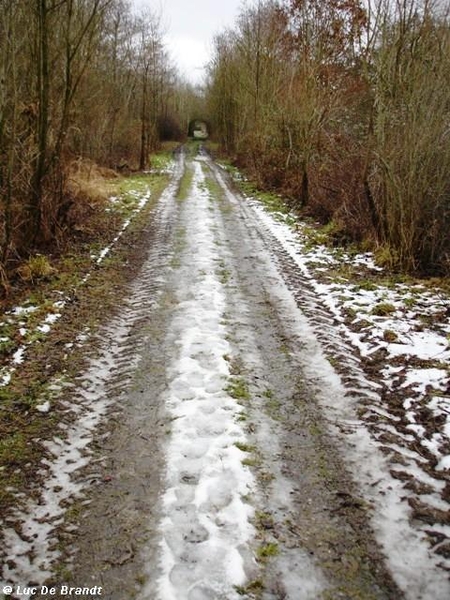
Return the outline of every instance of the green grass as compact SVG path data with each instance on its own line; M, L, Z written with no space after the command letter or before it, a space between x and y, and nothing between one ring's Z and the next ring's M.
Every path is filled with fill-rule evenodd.
M382 302L373 307L372 311L371 309L371 314L377 316L387 316L395 312L396 310L395 306L389 303L385 302Z
M151 161L151 165L152 169L159 171L163 171L169 167L173 160L172 152L168 150L163 151L159 152L152 156Z
M236 421L239 422L244 422L248 420L248 415L244 412L240 412L236 417Z
M219 268L216 272L216 274L221 284L225 285L229 282L231 277L231 273L228 269L224 268Z
M123 218L128 218L136 208L142 197L150 191L153 197L159 195L167 184L169 177L166 173L138 173L107 181L109 196L116 196L116 201L108 206L109 210ZM164 163L168 159L163 156L159 160Z
M405 306L409 308L413 308L417 303L417 299L413 297L408 297L403 300Z
M358 282L358 284L353 287L353 291L357 292L361 290L366 291L376 291L379 287L379 285L378 285L372 281L368 280L363 280L365 281Z
M252 182L244 181L239 184L244 193L250 196L254 196L262 202L268 212L275 213L281 213L284 215L289 215L290 210L283 198L276 194L266 191L260 191Z
M204 145L204 142L201 140L190 139L185 146L188 156L193 157L197 156L199 152L200 147Z
M243 596L247 596L261 593L265 587L261 579L257 579L251 581L244 586L235 586L235 589L238 594Z
M268 398L265 404L265 407L268 413L273 420L279 421L281 420L280 411L281 407L281 403L278 399L274 398L270 398L269 400Z
M48 257L38 254L39 255L32 256L18 269L18 273L22 280L34 282L44 279L48 279L52 277L55 272L55 270L51 264Z
M309 431L311 435L315 436L319 436L322 434L322 430L320 426L316 423L311 423L309 426Z
M235 442L234 445L236 447L243 452L248 452L246 453L254 452L256 449L257 448L253 445L242 442Z
M22 344L29 344L26 361L17 368L9 384L0 389L0 504L5 514L17 503L15 493L28 491L30 480L46 453L40 441L51 439L57 430L56 424L61 417L57 403L53 401L50 413L42 414L35 410L35 406L59 395L48 388L50 383L65 378L69 381L85 366L86 350L72 347L68 361L65 345L75 340L78 333L105 321L121 300L124 282L132 276L124 262L130 251L130 244L122 247L120 243L99 268L92 270L92 255L94 247L99 250L111 242L127 216L134 211L143 193L151 191L152 197L140 215L131 222L124 239L135 241L145 225L145 215L168 183L168 174L136 174L102 181L107 193L119 199L113 203L97 204L93 222L87 219L80 240L75 238L64 255L44 259L37 257L25 264L29 270L30 277L28 283L22 281L15 294L4 303L5 310L14 306L35 306L36 310L27 314L3 315L0 338L5 338L0 347L0 352L7 356ZM63 311L67 317L54 323L50 334L44 334L36 329L47 314L60 311L53 303L65 295L76 298L76 302L67 304ZM86 285L79 285L90 269L91 277ZM170 159L167 154L159 163L160 167L167 163ZM104 228L97 230L97 215ZM28 331L23 337L19 332L20 326ZM90 348L89 352L95 353L95 348ZM182 231L178 241L182 243Z
M357 317L358 313L357 312L353 307L347 307L349 306L345 307L344 307L342 311L346 318L352 320L353 320Z
M275 476L273 473L266 471L261 471L261 469L258 473L258 479L261 485L264 487L268 486L275 478Z
M204 184L210 195L211 199L218 200L223 199L223 190L214 177L208 165L202 162L202 169L205 176L205 180Z
M247 401L251 399L251 396L247 384L244 379L239 377L235 377L230 379L229 383L225 389L226 392L233 398L237 400L243 400Z
M3 339L0 343L0 356L6 356L12 353L16 347L16 343L13 340L9 339Z
M138 173L140 174L133 174L122 178L117 182L117 186L115 191L125 196L124 200L125 202L130 201L130 194L137 193L143 193L147 192L151 180L156 176L148 174ZM113 180L113 184L116 182Z
M181 179L179 187L177 191L176 197L178 201L183 201L187 199L191 190L194 174L193 168L189 166L186 166L184 173Z
M254 521L255 519L255 524L257 529L261 532L274 529L275 525L274 517L270 513L262 511L256 511Z
M334 356L327 355L326 358L332 367L337 367L339 364L339 360Z
M257 549L257 560L264 563L268 558L276 556L279 554L279 547L277 543L270 542L262 545Z
M186 229L183 227L178 227L175 234L175 240L173 248L173 255L170 260L169 264L171 268L176 269L181 268L181 255L186 246Z
M253 456L254 457L249 457L245 458L241 461L242 465L250 467L259 467L261 464L261 460L259 457Z
M8 431L5 422L0 423L2 432L0 442L0 464L2 468L0 472L0 505L6 506L12 502L17 502L14 498L15 488L20 489L26 485L27 479L28 466L34 463L41 452L40 445L30 440L39 438L43 433L54 429L55 424L54 417L50 414L43 416L35 414L31 423L25 416L37 402L31 396L20 398L20 407L17 403L17 399L11 392L6 402L8 391L4 390L1 401L4 411L13 411L14 415L9 417L9 427L16 429ZM16 415L22 415L22 419L17 419ZM23 424L19 430L21 420Z

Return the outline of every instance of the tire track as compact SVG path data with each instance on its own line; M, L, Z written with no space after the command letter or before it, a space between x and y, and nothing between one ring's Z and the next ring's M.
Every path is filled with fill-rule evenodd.
M296 251L282 237L278 239L276 229L269 226L270 218L259 203L237 196L241 198L240 207L242 222L255 241L255 248L262 244L270 255L279 275L289 290L292 301L306 319L303 334L301 325L298 329L297 344L306 373L312 383L327 380L313 355L304 352L302 337L312 331L319 344L318 353L324 352L334 371L339 374L339 385L328 384L330 389L317 389L317 395L332 432L341 440L342 452L355 480L370 504L371 520L378 539L388 556L388 563L397 582L410 599L446 598L450 589L446 552L448 513L445 502L435 496L445 493L446 474L435 473L434 482L425 451L418 449L412 435L405 435L398 413L388 405L389 392L380 380L377 370L368 370L342 319L327 308L317 290L317 284L301 262L296 260ZM228 200L237 208L238 203L218 168L212 166ZM419 484L415 489L402 483L416 478Z
M68 548L76 533L72 523L65 524L65 513L76 503L84 504L83 497L88 485L99 478L98 471L103 459L97 459L95 465L91 462L94 452L92 445L95 436L98 445L98 431L128 390L146 342L141 333L141 328L157 304L163 278L159 273L163 273L170 253L170 241L174 218L175 202L174 198L184 167L184 158L181 154L170 183L160 198L151 216L148 232L153 243L139 277L131 287L129 296L111 322L97 333L81 342L90 356L88 369L72 383L57 380L51 385L55 394L54 404L61 418L53 440L42 442L47 453L27 498L21 498L16 510L6 518L2 528L2 562L1 583L13 585L42 585L54 577L54 567L62 558L59 539L64 539ZM102 440L106 440L109 434L104 432Z

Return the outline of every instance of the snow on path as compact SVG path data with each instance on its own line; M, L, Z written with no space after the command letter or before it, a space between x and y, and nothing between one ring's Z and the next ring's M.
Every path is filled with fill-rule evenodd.
M50 311L44 315L41 321L34 328L31 332L24 328L19 330L20 336L27 338L12 355L12 360L0 367L0 388L8 386L17 367L25 362L27 352L31 346L35 343L36 334L49 334L53 326L62 315L64 309L69 298L67 295L64 299L56 301L52 304ZM148 187L145 193L136 192L135 197L136 201L136 205L131 214L123 223L118 233L112 240L109 245L102 249L97 256L94 254L90 256L94 264L99 266L111 252L117 243L124 234L131 223L147 205L151 198L151 191ZM10 315L18 317L26 315L39 309L35 306L19 306L6 313L6 316ZM89 270L78 285L83 285L91 278L92 272ZM167 172L175 176L177 168L174 164L174 167ZM6 337L3 341L9 341L10 337ZM10 319L6 319L7 324Z
M330 417L330 422L347 424L345 446L348 460L355 476L373 509L372 521L376 535L387 556L387 560L396 581L408 600L447 600L450 596L450 582L447 570L438 568L443 558L431 553L421 527L411 523L411 508L405 500L411 496L399 480L392 477L389 472L392 467L380 450L380 443L373 439L364 424L355 414L355 403L347 398L345 387L329 363L322 355L323 351L317 339L315 328L299 310L291 293L283 294L279 291L280 312L285 304L286 315L297 315L292 333L297 335L307 349L302 353L306 373L319 383L318 397ZM304 276L311 284L317 294L338 318L340 334L347 335L354 344L356 338L345 326L329 289L314 280L295 234L288 225L279 221L266 211L259 202L252 201L248 209L249 219L260 223L256 226L265 229L280 243L284 251L293 259ZM431 483L439 492L444 484L427 476L417 462L421 457L415 453L409 460L398 467L410 471L415 479ZM361 381L361 389L372 388L375 408L381 412L381 400L370 380ZM447 511L449 506L436 495L429 494L426 499L439 510ZM449 536L449 525L429 524L424 529ZM441 460L440 469L447 468L446 457L436 452ZM406 448L398 448L405 462L408 458ZM436 404L445 402L445 398L436 398ZM431 372L427 381L436 376L436 372ZM419 386L421 380L416 377Z
M39 474L45 481L41 495L37 498L28 498L24 506L19 507L8 517L3 527L3 549L7 551L2 576L8 582L43 584L52 574L52 563L60 557L55 529L62 524L68 503L79 496L86 482L75 479L75 474L86 465L89 459L88 447L93 438L93 433L106 413L109 403L107 399L106 386L116 369L121 346L129 333L126 324L121 323L111 328L109 346L101 358L93 360L84 380L86 385L79 393L79 405L61 400L65 412L76 415L76 420L70 427L62 423L53 440L44 443L49 456L41 461L43 465ZM62 383L59 387L60 394L67 386Z
M90 461L92 454L90 446L112 402L110 390L116 394L127 385L127 373L136 366L127 356L127 345L131 328L140 317L140 312L135 306L147 306L142 301L142 289L137 285L118 316L99 332L98 340L101 345L99 356L91 360L88 368L77 381L77 386L56 380L50 387L59 401L61 413L65 414L55 431L55 438L43 443L48 453L43 460L39 475L43 481L38 493L20 497L16 509L4 519L0 519L3 563L0 567L0 592L6 584L41 586L54 576L54 564L60 557L57 528L64 527L65 512L80 497L89 483L79 473ZM170 219L173 200L182 172L182 166L179 162L173 172L172 180L158 201L155 211L161 227ZM36 407L39 412L48 412L48 402ZM86 342L88 339L81 335L77 340ZM28 598L30 594L21 592L20 597Z
M245 582L247 544L255 534L250 521L254 510L242 498L254 490L255 482L249 469L242 464L245 454L234 444L247 441L241 424L237 419L241 407L224 391L230 374L225 355L230 352L226 328L222 321L226 307L225 295L216 272L219 253L215 240L216 221L209 210L209 195L202 184L205 178L199 161L194 161L195 168L192 192L182 207L182 222L186 229L186 246L177 275L177 304L169 333L169 344L177 348L176 357L166 373L169 381L166 403L173 420L171 436L167 450L166 490L163 499L161 531L161 575L157 585L158 600L204 600L220 598L240 598L234 587ZM150 582L143 591L142 598L154 598L154 582Z

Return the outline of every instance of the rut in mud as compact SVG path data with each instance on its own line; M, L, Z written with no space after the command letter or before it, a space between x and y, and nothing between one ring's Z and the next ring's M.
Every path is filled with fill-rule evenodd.
M72 477L73 494L64 496L64 482L56 477L48 495L71 513L69 519L29 503L22 531L10 530L8 541L21 552L8 562L2 578L15 584L60 584L70 577L71 586L102 586L102 596L112 600L235 600L239 598L307 600L349 598L369 599L446 599L450 590L445 572L418 574L405 558L404 572L395 573L372 523L373 504L345 459L348 449L338 436L337 417L326 405L342 405L346 387L326 360L314 332L279 272L287 260L253 212L231 188L225 176L207 155L186 158L181 154L172 181L153 212L146 233L148 237L147 256L119 315L100 336L102 350L89 371L81 375L76 387L65 392L67 409L86 421L86 433L74 430L48 450L68 460L58 468ZM376 394L349 356L347 365L352 395ZM325 312L310 316L321 324L323 337L333 338L333 320ZM308 286L297 273L298 295ZM77 460L84 462L82 470L70 469ZM78 444L80 457L66 443Z

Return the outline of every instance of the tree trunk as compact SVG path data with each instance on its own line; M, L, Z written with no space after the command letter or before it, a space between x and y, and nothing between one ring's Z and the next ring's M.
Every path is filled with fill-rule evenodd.
M147 126L146 122L147 118L147 72L145 71L142 77L142 93L141 116L141 138L140 155L139 168L141 171L145 170L147 161L147 144L146 140L147 134Z
M31 222L31 244L35 243L40 234L42 215L42 204L44 180L47 168L49 113L49 91L50 87L48 45L48 11L47 0L36 0L38 21L37 60L37 83L39 100L37 122L37 152L31 182L30 216Z

